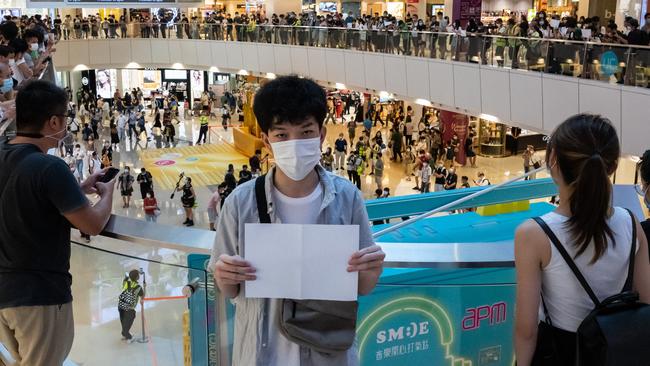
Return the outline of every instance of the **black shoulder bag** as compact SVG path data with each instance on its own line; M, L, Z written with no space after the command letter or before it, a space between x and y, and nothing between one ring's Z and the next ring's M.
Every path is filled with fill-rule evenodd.
M280 331L289 340L300 345L322 353L333 353L347 351L352 345L355 339L358 302L354 301L297 300L287 299L281 299L278 313L273 315L278 317ZM260 223L271 224L271 219L268 210L265 189L265 175L256 178L255 191Z
M650 336L650 305L640 302L638 293L632 290L636 249L636 221L632 213L628 210L631 217L633 232L629 261L627 280L621 293L612 296L600 302L571 257L545 222L539 218L534 218L544 231L570 268L593 302L595 307L582 322L575 333L575 356L567 358L567 353L558 352L563 346L558 338L552 339L555 355L547 353L545 361L536 363L540 359L537 348L533 364L542 365L614 366L623 365L647 365L650 361L650 347L646 344ZM546 307L542 304L547 315L546 336L552 336L562 332L570 333L551 326Z

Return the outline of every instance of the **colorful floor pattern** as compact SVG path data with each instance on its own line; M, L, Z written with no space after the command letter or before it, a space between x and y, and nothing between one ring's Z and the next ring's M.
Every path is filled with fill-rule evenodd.
M194 186L205 186L218 184L223 181L228 164L233 163L237 172L243 164L248 164L248 158L240 153L231 145L227 143L220 143L206 145L146 150L138 153L145 167L152 174L155 186L165 189L170 189L174 188L181 172L190 177Z

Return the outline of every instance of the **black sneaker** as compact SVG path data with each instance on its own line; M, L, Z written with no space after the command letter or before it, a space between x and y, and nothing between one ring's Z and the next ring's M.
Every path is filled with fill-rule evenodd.
M194 224L193 220L189 220L189 222L185 225L189 227L191 226L194 226Z
M186 225L192 220L187 219L181 224Z

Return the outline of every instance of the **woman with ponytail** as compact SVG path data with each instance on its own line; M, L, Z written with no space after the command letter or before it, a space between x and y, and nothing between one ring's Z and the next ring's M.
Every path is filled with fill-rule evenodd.
M545 365L541 347L545 344L554 344L555 353L562 362L556 366L575 364L576 337L575 332L580 324L593 308L594 304L542 227L546 226L573 260L600 301L621 292L626 282L632 244L636 246L633 286L643 302L650 303L650 267L647 241L639 223L624 208L612 207L612 185L609 177L616 171L620 153L619 139L614 128L608 120L598 115L580 114L567 119L551 134L546 153L546 165L559 190L560 204L555 210L541 217L541 223L530 219L517 229L515 237L515 259L517 279L515 334L515 350L518 365ZM633 243L633 225L637 227L637 240Z
M650 150L646 150L641 159L639 166L639 172L641 184L637 185L637 190L638 194L642 197L646 208L650 211ZM641 223L647 239L650 235L650 219L649 219Z

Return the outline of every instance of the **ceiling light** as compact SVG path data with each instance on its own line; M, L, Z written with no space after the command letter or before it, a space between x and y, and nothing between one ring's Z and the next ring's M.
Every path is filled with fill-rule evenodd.
M415 100L415 103L419 105L428 107L432 107L432 103L428 100L420 98L419 98Z
M479 118L492 122L499 122L499 119L495 116L494 116L487 114L481 114L480 113Z

